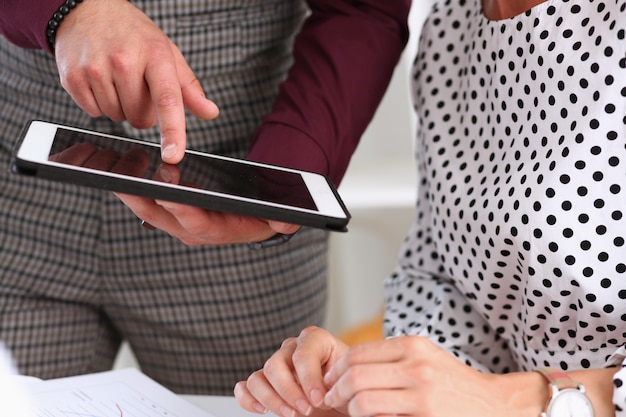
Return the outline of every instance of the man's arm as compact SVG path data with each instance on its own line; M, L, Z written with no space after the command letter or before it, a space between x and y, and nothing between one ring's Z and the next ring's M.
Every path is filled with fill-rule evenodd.
M308 0L311 11L294 43L294 63L285 82L281 85L271 113L265 117L254 139L248 158L259 161L328 174L335 184L339 183L362 134L371 120L385 92L408 38L408 16L411 0L370 0L350 1L328 0Z

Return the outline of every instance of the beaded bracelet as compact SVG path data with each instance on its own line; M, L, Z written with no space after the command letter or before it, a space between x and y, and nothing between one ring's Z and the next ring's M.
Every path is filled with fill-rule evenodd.
M48 23L46 33L47 38L49 46L51 51L54 51L54 44L57 30L60 24L67 14L69 14L71 10L75 8L77 4L82 2L84 0L66 0L64 4L55 12L51 19Z

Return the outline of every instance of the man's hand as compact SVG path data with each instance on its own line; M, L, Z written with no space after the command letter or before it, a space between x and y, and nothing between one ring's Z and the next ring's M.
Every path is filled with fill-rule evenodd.
M170 201L154 200L128 194L116 193L117 197L135 213L138 217L151 226L162 230L186 244L192 246L258 242L267 239L278 233L288 234L295 233L301 226L275 221L266 220L229 213L206 210L202 208L176 203ZM170 184L180 184L180 172L177 166L163 163L159 166L154 175L153 179ZM189 187L195 187L195 184L182 184Z
M218 116L218 108L213 102L207 99L199 82L178 48L149 17L127 0L91 1L81 3L67 15L61 24L56 35L55 52L61 83L77 104L92 117L105 115L117 122L126 120L135 128L147 128L159 124L161 132L162 156L165 162L178 163L183 156L186 145L185 122L185 108L199 118L212 119Z
M55 53L62 85L80 107L93 117L104 115L118 122L126 120L135 128L149 128L158 122L161 132L162 161L173 165L181 161L186 147L185 120L185 108L198 118L213 119L219 114L217 106L205 96L202 87L177 47L148 16L127 0L111 0L103 1L89 0L81 3L66 16L56 34ZM278 233L290 234L298 230L300 226L219 212L213 212L198 208L164 201L157 201L130 195L116 194L141 219L190 245L260 242Z

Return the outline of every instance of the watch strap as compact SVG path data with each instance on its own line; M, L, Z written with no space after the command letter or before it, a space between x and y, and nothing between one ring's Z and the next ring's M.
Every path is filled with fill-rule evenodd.
M543 375L550 383L555 385L559 390L566 389L579 389L579 383L575 381L564 372L555 368L548 367L536 368L535 371Z

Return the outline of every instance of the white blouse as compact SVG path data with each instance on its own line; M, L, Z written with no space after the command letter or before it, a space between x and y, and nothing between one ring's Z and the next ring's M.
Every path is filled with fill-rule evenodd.
M480 0L435 0L431 14L425 22L412 75L414 102L420 123L416 146L419 180L417 218L400 252L397 269L387 281L386 336L414 334L426 335L473 367L490 372L528 370L547 365L565 369L596 368L623 361L626 330L626 0L550 0L512 19L489 21L481 12ZM619 415L626 415L625 369L615 376L615 401Z

